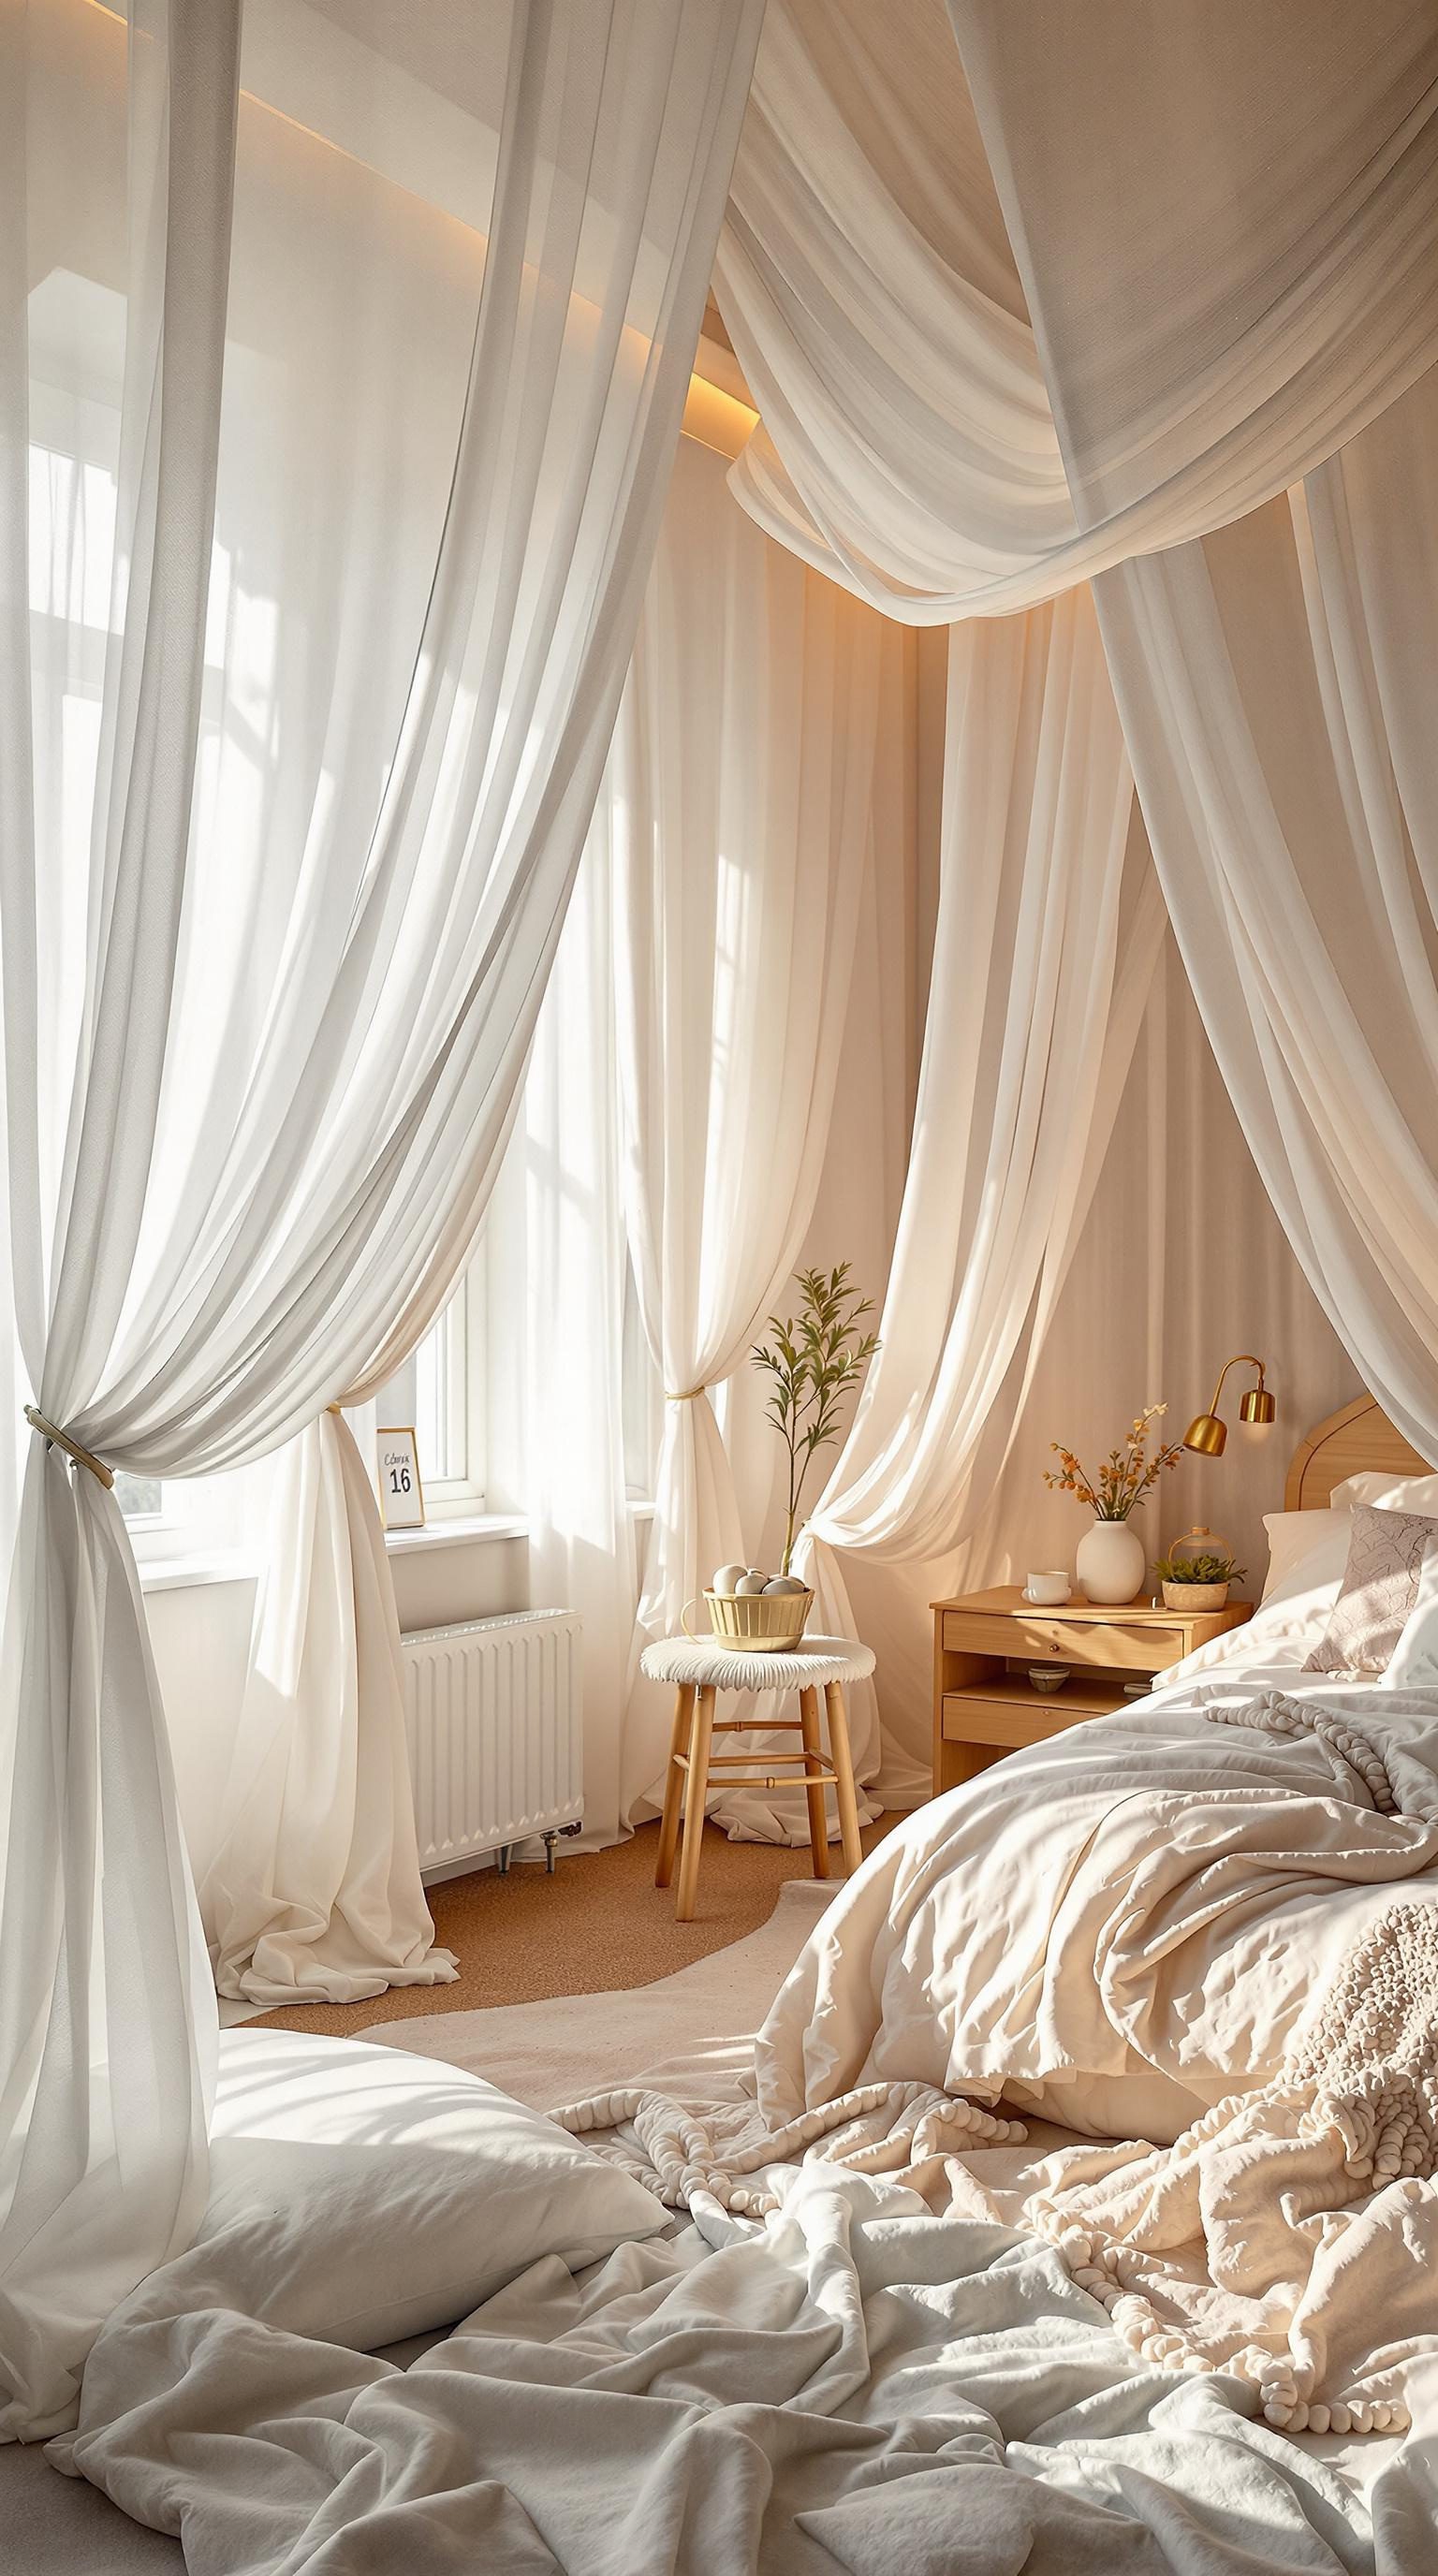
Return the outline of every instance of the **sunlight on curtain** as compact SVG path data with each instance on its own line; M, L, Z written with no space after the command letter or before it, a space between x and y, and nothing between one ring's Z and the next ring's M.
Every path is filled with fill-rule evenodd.
M808 1224L826 1146L869 838L881 664L900 639L762 538L727 498L721 461L696 448L680 456L615 744L608 818L614 841L615 941L626 1216L640 1308L667 1398L637 1639L673 1633L717 1565L743 1554L746 1542L731 1470L707 1390L743 1362L765 1311L787 1281ZM621 1810L627 1815L662 1770L671 1712L657 1688L637 1679L626 1720Z

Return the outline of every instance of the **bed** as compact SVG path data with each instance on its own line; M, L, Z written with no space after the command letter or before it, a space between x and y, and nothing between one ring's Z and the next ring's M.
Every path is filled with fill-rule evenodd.
M1412 1495L1429 1472L1367 1402L1317 1427L1294 1459L1289 1506L1325 1525L1322 1582L1301 1549L1252 1626L1194 1657L1149 1699L1030 1748L919 1811L879 1846L822 1917L759 2034L752 2071L723 2099L678 2098L635 2081L559 2111L560 2124L657 2201L663 2218L578 2272L552 2256L529 2264L407 2369L247 2315L221 2260L155 2275L104 2329L86 2375L80 2424L53 2452L146 2523L182 2534L196 2576L439 2576L472 2564L593 2576L672 2568L683 2575L1152 2576L1275 2567L1414 2576L1431 2564L1438 2472L1407 2418L1438 2424L1438 2226L1430 2177L1438 2112L1438 1692L1305 1673L1304 1656L1339 1594L1351 1478Z

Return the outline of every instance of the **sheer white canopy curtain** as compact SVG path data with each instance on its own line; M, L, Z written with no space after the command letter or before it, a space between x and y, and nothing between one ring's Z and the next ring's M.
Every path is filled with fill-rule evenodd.
M966 623L951 634L939 911L915 1123L904 1200L875 1357L848 1439L810 1522L805 1552L823 1626L844 1634L849 1626L839 1551L892 1560L943 1560L971 1534L1001 1467L1031 1368L1102 1158L1162 937L1162 911L1140 836L1126 889L1133 786L1090 597L1080 590L1022 617Z
M1437 1442L1434 1201L1432 755L1416 709L1432 651L1432 468L1420 421L1438 338L1438 22L1422 0L1387 0L1360 16L1334 3L1295 14L1278 0L1156 13L1134 0L1098 12L948 0L958 53L945 55L937 0L901 0L878 44L868 12L771 0L720 253L719 300L764 415L732 484L759 524L893 616L917 623L991 617L1093 579L1155 855L1200 1003L1255 1153L1300 1258L1366 1374L1424 1446ZM963 1438L936 1449L933 1488L910 1470L938 1423L941 1354L985 1419L985 1370L962 1319L985 1259L974 1210L931 1254L902 1231L883 1322L885 1348L815 1528L840 1523L847 1542L916 1555L959 1534L974 1455ZM956 977L936 972L926 1047L939 1061ZM988 1420L1001 1442L1021 1373Z
M899 635L766 541L725 498L719 459L689 447L680 456L616 737L611 774L619 1070L626 1215L639 1307L666 1399L637 1641L673 1632L716 1568L759 1543L746 1528L708 1390L742 1366L766 1313L787 1282L807 1229L825 1151L873 816L873 774L885 668L902 649ZM621 1765L624 1813L663 1772L672 1696L636 1681ZM718 1809L732 1823L750 1812L737 1790Z
M520 0L486 15L482 46L463 7L385 20L388 60L330 13L256 7L244 38L232 0L140 0L128 23L62 1L5 17L3 492L3 975L8 1194L18 1340L40 1414L111 1467L162 1479L254 1459L384 1378L434 1314L473 1240L600 778L667 479L758 27L752 0ZM165 1735L125 1528L109 1488L38 1436L27 1469L6 1607L0 1790L10 1821L0 1891L0 2429L34 2436L67 2419L88 2342L111 2301L191 2231L204 2205L207 2064L215 2009L179 1840ZM333 1500L354 1522L359 1480Z
M1204 541L1123 567L1097 585L1103 629L1168 906L1191 982L1251 1149L1296 1255L1361 1377L1422 1453L1438 1461L1438 771L1430 698L1438 656L1438 371L1431 371L1397 405L1279 501Z
M1265 1183L1310 1281L1368 1383L1424 1453L1438 1458L1438 817L1428 682L1438 621L1438 383L1438 19L1424 0L1384 0L1360 17L1336 4L1304 12L1300 47L1291 11L1226 0L1194 47L1183 11L1159 17L1128 0L1082 25L1056 1L1017 13L988 0L949 0L1037 337L1075 508L1085 529L1138 510L1144 549L1096 580L1101 623L1160 876L1201 1011Z

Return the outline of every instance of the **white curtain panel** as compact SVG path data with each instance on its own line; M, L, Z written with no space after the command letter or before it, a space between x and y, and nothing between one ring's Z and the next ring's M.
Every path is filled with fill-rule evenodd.
M372 1486L349 1426L337 1410L328 1410L287 1449L270 1524L232 1776L221 1812L220 1843L198 1889L217 1993L269 2008L309 2000L359 2001L394 1984L451 1980L458 1972L451 1954L437 1947L422 1888L406 1745L399 1627L383 1532Z
M882 1338L847 1441L809 1526L807 1554L823 1627L845 1633L848 1607L837 1551L893 1560L943 1558L971 1534L1003 1459L1025 1374L1080 1227L1159 949L1162 910L1147 874L1123 903L1133 786L1091 601L1079 591L1019 619L968 623L951 634L940 902L928 1018L905 1199L880 1327Z
M622 1194L615 1014L616 982L608 832L596 827L585 849L532 1050L519 1124L501 1187L512 1194L501 1232L522 1248L522 1277L504 1279L507 1322L501 1325L493 1292L499 1362L515 1391L516 1493L527 1519L530 1600L573 1608L582 1618L584 1840L589 1845L615 1843L627 1828L621 1789L631 1641L638 1594L634 1521L630 1509L626 1430L637 1412L636 1468L642 1468L645 1386L626 1385L626 1243ZM691 602L693 615L707 613L702 589Z
M881 714L873 848L865 873L855 965L825 1163L801 1265L828 1268L847 1259L864 1291L881 1302L891 1264L909 1161L937 895L947 636L909 637ZM856 1777L880 1807L912 1804L927 1793L931 1734L930 1699L931 1644L924 1646L917 1688L906 1651L898 1651L915 1570L849 1558L844 1570L853 1623L846 1630L876 1651L873 1693L849 1711ZM765 1383L746 1365L725 1387L721 1422L749 1528L765 1530L758 1561L768 1563L780 1544L787 1500L780 1445L763 1413ZM778 1787L749 1797L791 1841L803 1844L807 1829L803 1793ZM817 1504L838 1446L818 1455L805 1506ZM749 1517L765 1501L768 1516Z
M26 128L32 88L54 112L47 59L22 16L5 14L0 79L9 125L0 173L7 279L0 428L5 577L0 677L0 861L7 1152L14 1332L41 1411L61 1424L84 1410L129 1303L164 1066L169 990L183 906L219 429L239 54L238 7L137 10L131 48L132 249L114 497L114 632L102 669L92 865L66 873L49 824L57 785L32 756L28 551L30 412L27 294L48 251L47 204L31 205L26 151L58 138ZM112 1491L38 1438L32 1442L10 1554L0 1679L0 1802L7 1817L0 1908L0 2432L38 2432L65 2421L93 2324L138 2276L186 2242L204 2203L209 2082L204 1965L179 1836L169 1763L129 1541ZM125 151L124 104L108 140Z
M661 506L758 26L752 0L513 1L483 46L447 47L439 14L387 25L396 63L317 12L258 8L247 28L233 257L228 235L237 12L179 0L125 25L92 10L5 21L20 56L4 86L36 157L6 154L7 244L29 243L30 308L7 306L4 524L18 530L31 463L39 644L20 605L8 607L0 695L9 725L2 897L9 1182L18 1338L40 1411L117 1468L159 1478L253 1459L386 1376L435 1312L473 1240L599 780ZM0 1896L0 2071L8 2112L0 2219L0 2424L30 2434L64 2420L98 2318L193 2225L205 2191L203 2055L215 2005L198 1960L160 1711L124 1527L112 1496L36 1439L13 1551L0 1738L11 1838ZM414 160L430 119L449 135L453 206L420 209L431 261L411 261ZM407 549L427 525L431 552L389 596L366 538L377 511ZM93 672L97 725L53 702L57 672ZM75 352L114 356L124 387L76 385ZM308 435L327 416L347 424L332 454ZM24 755L34 688L35 790ZM450 63L456 96L425 89Z
M640 1310L667 1398L638 1639L674 1633L719 1564L746 1557L759 1535L745 1530L708 1390L743 1364L769 1307L783 1295L808 1224L828 1136L869 834L881 668L901 639L761 536L725 492L722 460L689 447L680 455L616 740L612 773L619 1051L627 1224ZM625 1734L625 1811L662 1773L670 1710L666 1696L639 1681Z
M1280 502L1211 538L1116 571L1098 586L1104 634L1168 905L1199 1005L1255 1159L1305 1273L1367 1385L1424 1455L1438 1460L1438 798L1430 693L1438 656L1438 374L1433 374Z
M1025 1395L1004 1471L970 1553L965 1579L977 1583L1022 1581L1030 1568L1072 1567L1087 1516L1072 1498L1042 1485L1051 1439L1060 1439L1091 1464L1108 1450L1141 1403L1167 1400L1167 1436L1180 1438L1188 1420L1209 1401L1219 1367L1232 1352L1251 1349L1266 1358L1280 1413L1268 1430L1242 1425L1229 1405L1229 1439L1222 1459L1186 1455L1143 1508L1136 1525L1150 1556L1198 1522L1230 1541L1248 1574L1236 1591L1256 1599L1268 1560L1262 1515L1281 1509L1287 1462L1305 1430L1360 1391L1361 1377L1305 1279L1255 1165L1211 1048L1172 935L1168 935L1092 1204ZM914 1648L931 1650L932 1625L920 1608Z
M896 618L930 624L1024 608L1137 552L1197 536L1271 497L1372 419L1438 355L1438 32L1428 0L1382 0L1362 11L1328 0L1295 13L1285 0L1235 0L1156 11L1134 0L1083 12L1056 0L1017 10L1001 0L949 0L961 62L940 0L770 0L716 271L718 299L763 419L733 475L735 493L768 531Z

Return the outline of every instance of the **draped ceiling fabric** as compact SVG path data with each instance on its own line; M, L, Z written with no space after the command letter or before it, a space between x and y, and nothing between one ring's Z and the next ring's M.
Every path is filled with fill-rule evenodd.
M1438 22L1429 0L1304 0L1209 0L1156 10L1145 0L1107 0L1100 10L1074 11L1066 0L947 0L1035 334L1079 528L1124 530L1123 557L1197 537L1253 509L1323 461L1395 400L1438 355Z
M142 0L129 24L60 1L3 19L5 339L0 395L0 512L8 568L25 567L26 473L38 532L26 583L6 582L0 676L7 1171L18 1339L40 1411L119 1469L158 1478L251 1460L388 1375L436 1310L474 1237L601 773L672 457L758 25L757 0L513 0L474 48L464 7L415 14L411 79L311 10L254 8L242 68L231 0ZM27 1467L6 1610L0 1801L15 1819L0 1890L0 2428L33 2435L66 2420L93 2328L117 2295L187 2237L205 2200L206 2057L214 2020L128 1537L113 1494L37 1437ZM454 212L420 204L404 183L425 95L448 157ZM448 61L462 93L447 103L422 87Z
M937 624L1022 609L1135 554L1196 537L1268 500L1370 421L1438 356L1438 34L1429 0L1382 0L1362 12L1328 0L1296 13L1286 0L1233 0L1156 12L1133 0L1085 13L1053 0L1017 11L1000 0L949 0L957 51L940 0L770 0L716 268L716 295L763 417L732 478L740 500L771 533L897 619Z
M747 1555L731 1466L706 1390L741 1366L774 1299L784 1291L808 1225L825 1150L873 816L872 791L883 674L902 639L763 539L726 498L718 459L687 447L680 456L615 742L608 811L614 846L618 1044L627 1225L641 1317L666 1396L650 1545L635 1642L674 1633L718 1565ZM620 1811L627 1814L662 1773L673 1701L639 1679L626 1724ZM745 1818L743 1791L719 1803L726 1822Z
M1076 543L1076 523L1023 295L942 0L896 0L879 13L862 0L770 0L714 275L716 295L762 419L730 479L757 523L886 613L909 622L945 624L978 608L1013 609L1052 590L1048 559Z

